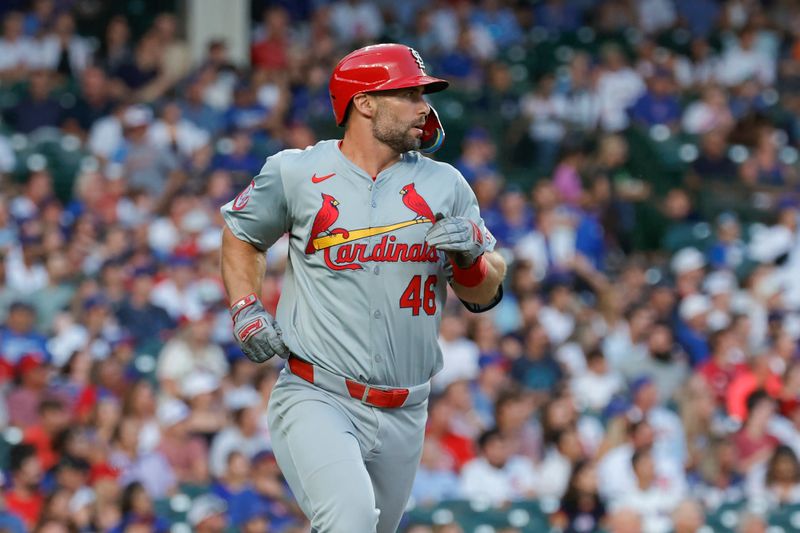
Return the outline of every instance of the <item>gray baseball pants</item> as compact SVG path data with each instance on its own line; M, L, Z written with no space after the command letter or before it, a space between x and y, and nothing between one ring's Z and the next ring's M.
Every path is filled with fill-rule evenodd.
M421 455L427 412L427 401L414 405L390 409L378 408L324 390L284 370L280 375L270 398L268 420L275 457L300 506L311 522L312 530L318 533L395 533L407 503Z

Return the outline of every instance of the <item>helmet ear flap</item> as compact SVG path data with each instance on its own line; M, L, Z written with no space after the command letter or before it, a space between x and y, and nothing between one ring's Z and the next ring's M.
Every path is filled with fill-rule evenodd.
M443 144L445 137L445 133L436 111L431 105L430 112L423 127L422 141L419 149L420 153L429 154L436 152Z

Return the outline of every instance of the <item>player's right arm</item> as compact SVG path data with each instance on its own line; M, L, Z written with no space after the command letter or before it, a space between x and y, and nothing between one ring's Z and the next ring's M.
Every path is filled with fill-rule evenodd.
M227 226L223 228L221 254L221 275L230 301L235 302L252 293L259 293L266 266L266 257L264 253L253 245L236 237Z
M221 254L221 275L231 303L230 311L233 322L234 336L247 357L256 362L263 362L276 355L288 357L288 350L283 341L281 331L274 317L265 311L259 297L262 279L266 268L265 252L290 226L287 204L280 172L280 155L268 158L261 171L235 199L221 208L226 225L223 231Z

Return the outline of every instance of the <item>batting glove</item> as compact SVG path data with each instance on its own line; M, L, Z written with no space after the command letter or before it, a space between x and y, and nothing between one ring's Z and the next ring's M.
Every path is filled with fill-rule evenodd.
M231 306L230 310L233 323L234 335L237 342L247 357L253 362L262 363L276 355L287 358L290 352L282 340L282 333L274 317L267 313L256 295L252 293Z
M434 247L438 250L445 251L459 268L464 269L470 268L484 252L486 247L482 232L476 223L465 217L444 217L440 214L436 214L436 221L426 234L425 240L427 244Z

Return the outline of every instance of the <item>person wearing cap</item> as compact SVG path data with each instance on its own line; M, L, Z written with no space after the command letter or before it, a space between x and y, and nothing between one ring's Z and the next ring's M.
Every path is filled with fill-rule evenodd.
M233 390L226 394L224 401L225 406L232 414L232 422L215 436L212 442L210 452L210 469L213 476L218 477L222 475L226 469L227 459L230 453L235 450L241 451L246 457L251 458L261 451L269 448L269 441L264 436L259 425L259 408L262 402L259 394L249 386Z
M278 531L291 530L291 526L303 525L307 522L304 514L292 493L277 463L274 453L269 450L264 450L254 455L251 461L252 468L251 477L252 488L258 497L257 504L251 509L267 517L272 529Z
M700 294L690 294L681 301L678 308L678 316L679 320L675 328L676 340L687 353L692 367L696 367L706 361L709 356L709 350L707 338L708 332L707 318L711 308L711 304L707 296Z
M26 428L34 425L39 422L38 406L47 392L49 382L52 371L51 367L43 354L38 352L24 354L18 361L15 367L15 371L19 385L8 392L6 400L10 424Z
M121 165L122 171L130 188L144 190L153 198L163 202L165 193L171 194L182 178L179 169L177 158L167 149L156 146L147 139L147 132L152 120L152 112L149 108L142 105L133 105L124 110L122 117L122 123L124 136L121 144L110 154L110 161Z
M227 514L228 509L225 501L217 496L210 494L205 494L195 499L192 504L187 514L187 519L194 533L222 533L226 530L227 524Z
M717 331L729 326L731 323L733 307L732 306L734 299L738 291L738 283L735 276L732 272L725 270L720 270L711 273L706 278L703 284L703 288L706 294L710 297L711 309L708 318L708 324L711 331Z
M670 268L675 278L675 286L679 296L686 296L699 291L704 275L704 269L706 265L706 260L704 255L697 249L693 247L687 247L679 250L674 254L670 261Z
M218 400L216 392L220 389L221 382L215 375L200 371L194 371L182 380L181 393L190 409L188 423L191 433L201 435L210 441L226 424L226 414L224 408Z
M180 483L185 483L201 485L207 483L209 479L208 464L208 450L205 440L190 433L188 424L190 413L189 407L182 401L170 398L162 401L157 410L157 417L161 426L161 439L156 449L167 459Z
M496 241L481 217L476 197L463 176L452 166L426 158L445 142L444 127L425 95L446 89L449 82L428 75L419 52L403 44L389 43L363 47L348 54L336 66L328 83L337 126L343 127L343 138L326 140L301 151L284 150L268 159L261 171L237 197L221 208L224 220L221 272L231 303L234 336L248 357L260 364L277 355L289 360L270 397L269 423L273 449L295 495L317 531L395 532L401 519L423 446L425 401L430 392L432 376L442 369L442 352L436 341L448 286L471 313L486 311L501 301L505 261L494 249ZM266 310L260 296L265 267L264 253L286 232L290 232L287 274L275 317ZM299 401L308 393L320 401ZM381 442L377 451L371 447L376 438Z

